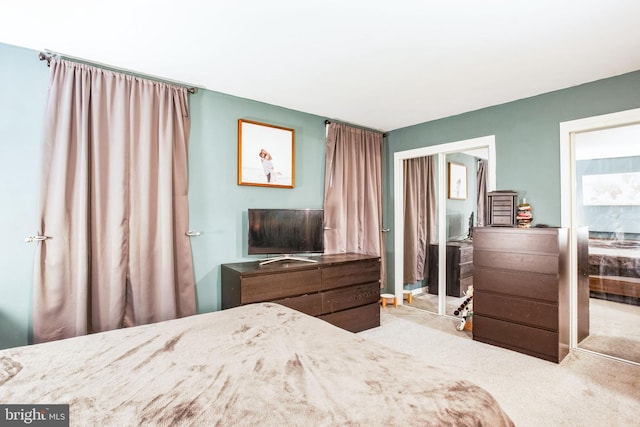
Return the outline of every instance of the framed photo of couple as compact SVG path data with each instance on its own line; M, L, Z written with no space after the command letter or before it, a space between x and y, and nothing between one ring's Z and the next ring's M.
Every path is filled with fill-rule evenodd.
M261 186L265 187L294 188L294 129L242 119L238 119L238 185Z

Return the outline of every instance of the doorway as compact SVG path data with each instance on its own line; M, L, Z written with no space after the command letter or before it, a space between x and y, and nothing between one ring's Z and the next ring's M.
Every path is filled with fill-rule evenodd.
M448 188L448 181L449 163L460 163L453 161L459 153L471 153L475 150L479 150L486 154L487 162L487 191L494 191L496 186L495 147L495 136L483 137L426 147L394 153L394 246L395 250L394 269L394 293L398 302L403 302L404 278L404 189L405 185L403 172L405 160L413 159L428 156L433 156L436 166L436 191L437 195L436 212L436 241L431 245L436 252L437 272L437 282L429 285L437 287L437 291L432 288L435 299L432 311L440 315L445 315L452 311L447 308L447 293L446 268L447 238L455 234L457 238L465 234L458 229L464 228L464 218L460 222L457 217L453 220L447 217L448 208L453 200L449 199ZM452 227L456 227L456 233L452 233Z
M640 109L573 121L561 124L562 206L562 225L573 230L588 226L588 272L589 294L588 314L590 327L588 336L579 338L576 330L578 317L585 315L584 310L576 301L578 275L576 262L577 250L575 233L571 233L571 257L572 329L571 346L581 351L586 351L640 365L640 256Z

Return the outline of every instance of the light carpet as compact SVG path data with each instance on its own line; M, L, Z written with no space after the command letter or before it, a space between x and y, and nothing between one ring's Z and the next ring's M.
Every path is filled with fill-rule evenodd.
M414 356L424 362L426 366L436 366L457 374L487 389L498 401L517 426L639 426L640 402L640 366L630 364L580 351L573 351L559 364L554 363L479 342L473 341L469 332L458 332L455 328L457 320L439 316L408 306L382 308L380 327L361 332L359 336Z
M438 295L426 293L422 293L413 295L413 301L410 305L413 307L419 308L434 313L438 313ZM465 296L458 297L448 296L446 298L446 314L452 316L454 315L455 310L459 308L462 303L466 300Z
M580 348L635 362L640 364L640 306L604 300L602 299L590 298L590 335L579 344ZM422 293L413 296L411 306L436 314L438 310L438 295ZM447 296L446 301L446 313L451 317L466 297L455 297Z
M578 347L601 353L640 363L640 306L620 303L616 302L590 298L590 335L580 343Z

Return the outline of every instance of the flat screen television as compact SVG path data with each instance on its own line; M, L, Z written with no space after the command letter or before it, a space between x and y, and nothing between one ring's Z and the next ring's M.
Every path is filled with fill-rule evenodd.
M248 209L248 255L274 255L278 257L264 260L261 264L285 260L295 260L315 262L315 260L308 258L293 257L294 254L324 253L324 213L322 209Z

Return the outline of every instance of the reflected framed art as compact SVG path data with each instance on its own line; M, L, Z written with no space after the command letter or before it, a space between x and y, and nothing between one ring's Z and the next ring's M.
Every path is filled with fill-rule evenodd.
M449 162L448 165L448 198L458 200L467 200L467 169L464 164Z

